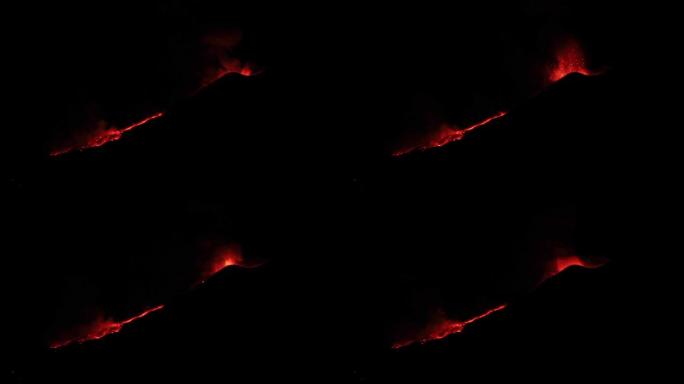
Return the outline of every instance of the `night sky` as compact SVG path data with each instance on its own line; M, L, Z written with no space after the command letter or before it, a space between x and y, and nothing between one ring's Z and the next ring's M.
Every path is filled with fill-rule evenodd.
M553 381L564 377L621 379L645 372L651 380L664 373L659 321L663 316L662 262L663 214L671 211L663 181L674 178L665 157L661 99L643 62L653 61L654 41L639 33L650 18L644 11L588 2L544 1L371 7L163 1L144 3L118 1L93 4L21 5L6 12L21 25L8 34L6 96L12 98L2 139L3 253L2 374L14 382L254 382L290 380L324 382L453 382L471 379Z

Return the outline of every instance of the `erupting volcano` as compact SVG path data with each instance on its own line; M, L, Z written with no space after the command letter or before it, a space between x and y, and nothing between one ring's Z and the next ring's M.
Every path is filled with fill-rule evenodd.
M232 244L227 246L219 248L214 257L209 262L208 266L203 274L203 277L200 283L204 283L208 278L229 267L253 268L261 265L261 263L255 262L248 262L244 259L240 245Z
M79 328L74 332L76 336L70 336L67 338L53 342L49 347L55 349L76 343L80 344L92 340L97 340L114 333L118 333L124 326L164 308L163 304L146 310L139 314L122 321L116 321L100 317L93 322ZM240 247L233 244L220 248L216 255L208 265L200 283L204 283L208 278L225 269L232 266L237 266L247 268L258 267L261 263L249 263L244 260Z
M627 7L553 0L537 2L418 4L392 7L392 17L383 6L317 7L316 17L291 4L274 10L256 2L96 2L10 11L22 24L8 44L10 117L6 121L3 224L9 231L4 249L6 382L168 382L188 377L199 383L304 381L339 382L446 382L481 376L510 381L514 376L551 378L574 373L582 377L633 376L633 366L652 376L663 371L657 334L633 330L660 330L661 298L671 290L658 284L669 253L652 249L667 237L667 203L668 162L650 151L666 154L667 97L654 86L665 84L641 63L662 64L661 54L651 50L664 36L646 36L637 26L657 16L626 17Z
M97 129L91 132L88 132L81 137L72 138L73 144L53 150L49 155L53 157L59 156L76 150L81 151L102 146L108 143L121 139L123 134L164 116L165 112L158 112L128 126L120 129L112 125L103 120L99 122ZM230 74L237 74L247 77L251 76L255 73L251 67L236 60L224 66L215 72L208 75L193 94L194 95L200 92L207 87L222 78Z
M564 44L557 49L554 59L548 70L546 85L552 84L573 73L578 73L586 76L598 74L589 70L586 65L586 57L579 43L573 39L567 39ZM452 142L461 140L468 133L492 122L492 121L505 116L508 112L500 112L464 129L455 128L453 125L446 123L441 124L438 130L430 133L421 139L419 143L401 149L392 153L395 158L417 150L422 151L437 147L441 147Z
M212 276L224 269L233 266L239 266L243 267L246 266L240 247L236 245L231 245L221 249L216 253L216 257L212 260L208 268L207 277Z
M548 81L551 83L557 82L566 76L572 73L578 73L584 75L592 75L593 73L587 69L585 55L581 47L577 41L573 39L568 39L558 50L556 55L554 64L551 67L548 76Z
M466 321L459 321L448 319L443 312L439 312L431 322L421 331L414 337L396 342L391 348L395 349L401 348L417 342L423 344L430 341L442 339L452 334L461 333L466 326L505 308L506 308L506 303L487 311ZM540 284L558 274L571 267L575 266L592 269L600 267L606 263L606 260L587 261L576 255L561 255L551 259L545 266L545 272L538 284Z
M92 340L97 340L114 333L118 333L126 325L134 322L146 316L151 313L161 310L165 305L158 305L158 306L148 309L139 314L122 321L116 321L109 319L105 319L99 318L94 322L86 326L84 326L77 331L78 336L69 339L57 341L51 344L49 348L56 349L75 343L83 343Z
M600 267L606 264L607 260L598 260L588 261L576 255L572 254L570 255L560 255L551 260L545 267L545 273L542 282L558 274L571 267L575 266L584 268L593 269Z

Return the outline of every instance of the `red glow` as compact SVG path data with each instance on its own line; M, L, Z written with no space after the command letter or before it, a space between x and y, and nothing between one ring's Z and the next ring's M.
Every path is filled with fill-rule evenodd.
M259 267L263 263L250 261L246 261L243 256L240 245L232 244L227 246L221 247L215 252L215 256L210 259L209 263L202 276L200 283L204 283L208 278L229 267L252 268Z
M67 337L55 342L50 345L50 348L55 349L76 343L80 344L92 340L97 340L114 333L118 333L124 326L146 316L151 313L164 308L164 305L159 305L149 309L137 315L121 321L117 321L100 317L91 323L81 327ZM254 268L261 265L261 262L246 262L243 257L240 246L235 244L221 247L215 252L215 256L211 259L200 283L204 283L209 278L224 269L230 267Z
M82 151L87 149L100 147L110 142L118 140L122 137L124 133L130 131L151 121L159 118L163 116L165 112L159 112L121 129L109 125L104 121L100 123L101 127L86 135L80 139L76 139L76 144L57 149L51 152L50 156L55 157L77 150ZM254 75L255 73L251 66L244 64L237 60L227 61L219 70L213 72L209 71L207 77L206 75L201 84L193 94L197 93L218 80L230 74L237 74L247 77Z
M137 315L119 322L108 319L98 319L93 323L81 328L78 332L79 336L65 340L57 341L50 345L50 348L54 349L63 347L75 343L83 343L87 341L100 339L111 334L118 333L124 326L133 322L163 308L163 304L149 309Z
M441 311L425 328L409 339L402 340L393 344L392 348L397 349L416 343L424 344L430 341L442 339L452 334L462 332L466 326L505 308L504 304L487 311L482 314L465 321L457 321L448 319ZM546 265L544 274L540 282L541 283L571 267L575 266L592 269L600 267L608 261L600 258L594 258L591 260L587 260L576 255L567 253L552 258Z
M392 349L398 349L410 345L417 342L423 344L430 341L442 339L450 335L457 333L461 333L467 325L471 324L488 316L495 312L502 310L507 306L503 304L465 321L458 321L447 319L442 314L415 338L407 340L400 341L393 344Z
M598 259L590 261L585 260L579 256L570 254L572 255L561 255L554 258L547 264L542 282L554 276L571 267L575 266L592 269L600 267L605 264L607 260Z
M249 77L255 74L255 72L251 66L247 64L243 64L240 60L234 59L226 59L221 63L221 67L212 71L207 71L203 79L199 88L194 92L196 93L200 91L224 77L231 74L237 74L242 76Z
M558 273L564 270L569 267L574 266L580 266L585 267L588 265L581 260L580 260L578 256L572 256L566 257L560 257L556 259L556 268Z
M240 248L237 246L229 246L217 252L217 255L210 268L210 276L217 273L225 268L233 266L244 266L244 260Z
M584 75L592 75L592 72L587 69L585 56L581 47L577 41L573 40L568 40L557 52L555 63L551 68L548 75L549 82L553 83L572 73L578 73Z
M96 130L83 138L80 142L74 145L56 150L50 153L50 156L59 156L72 151L77 150L82 151L91 148L95 148L120 139L124 133L130 131L151 121L159 118L163 116L164 112L160 112L143 119L122 129L118 129L115 127L108 127Z
M554 83L572 73L577 73L588 76L599 73L588 70L584 52L579 43L573 39L567 39L563 44L558 47L553 61L544 75L546 78L547 85ZM452 142L460 140L469 132L487 124L496 119L504 116L507 112L499 112L499 113L465 129L458 129L449 124L442 124L436 132L429 133L416 144L410 147L401 149L392 154L396 157L418 150L423 151L431 148L440 147Z
M486 125L493 121L506 115L506 112L500 112L464 129L457 129L447 124L443 124L438 132L437 132L430 137L426 138L427 143L400 150L394 153L393 156L398 157L417 150L422 151L432 148L441 147L452 142L461 140L468 133L476 129Z

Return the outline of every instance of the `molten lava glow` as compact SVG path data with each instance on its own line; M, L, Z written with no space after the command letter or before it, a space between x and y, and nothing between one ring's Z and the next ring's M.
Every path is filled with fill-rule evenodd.
M568 257L560 257L556 259L556 266L557 274L568 268L572 266L579 266L586 267L587 265L577 256L572 255Z
M212 276L225 269L230 267L253 268L258 267L263 264L259 262L249 262L244 259L240 246L235 244L230 245L219 248L214 257L211 258L207 268L205 270L199 283L203 283Z
M577 73L588 76L597 74L600 72L592 72L587 68L585 54L579 43L573 39L567 39L557 50L553 61L544 75L546 79L546 86L558 81L570 74ZM417 144L410 147L401 149L392 154L396 157L418 150L423 151L431 148L440 147L452 142L460 140L469 132L487 124L494 120L504 116L507 112L499 112L499 113L465 129L459 129L447 124L442 124L437 132L430 133Z
M231 74L237 74L242 76L249 77L255 74L255 72L250 65L244 64L240 61L236 59L222 61L220 68L213 71L208 71L204 77L199 88L194 92L197 93L224 77Z
M506 115L506 112L500 112L464 129L457 129L447 124L442 125L439 131L426 138L425 143L408 148L402 149L392 154L395 158L417 150L422 151L432 148L441 147L452 142L460 140L468 133Z
M240 248L236 246L229 246L219 252L216 258L213 262L210 269L210 273L211 275L215 274L224 269L228 267L235 266L244 266L244 260L241 253Z
M554 276L571 267L575 266L592 269L600 267L605 264L608 260L595 259L597 260L589 261L585 260L576 255L560 255L551 260L546 266L544 276L542 282Z
M165 305L158 305L130 318L120 321L115 321L110 319L100 318L91 323L76 330L76 336L71 335L67 338L55 342L50 345L50 348L55 349L76 343L80 344L92 340L97 340L114 333L118 333L124 326L146 316L151 313L162 309ZM199 283L203 283L209 278L224 269L229 267L236 266L247 268L259 267L263 263L257 262L246 262L242 255L241 248L235 244L220 247L213 258L211 259L203 278Z
M579 73L585 75L592 75L593 73L587 69L585 61L585 56L583 51L578 42L574 40L568 40L557 52L555 63L551 68L548 75L548 82L553 83L572 73Z
M164 112L159 112L143 119L122 129L118 129L114 127L110 127L99 129L84 137L84 138L81 142L74 145L56 150L50 153L50 156L59 156L72 151L77 150L82 151L91 148L95 148L120 139L124 133L146 124L163 116Z
M58 341L50 345L50 348L54 349L63 347L75 343L83 343L87 341L100 339L111 334L118 333L124 326L144 317L153 312L160 310L165 306L159 305L130 318L118 322L108 319L99 319L89 325L84 327L79 330L79 335L74 338Z
M417 342L423 344L430 341L442 339L450 335L457 333L461 333L467 325L471 324L488 316L495 312L503 310L507 306L503 304L465 321L457 321L444 318L444 316L440 316L434 321L423 331L419 334L417 338L400 341L392 345L392 349L398 349L412 344Z
M424 344L430 341L442 339L452 334L462 332L466 326L488 316L493 313L504 309L507 306L504 304L489 310L482 314L465 321L456 321L448 319L443 313L439 313L425 328L412 338L399 341L393 344L392 348L396 349L401 348L414 343ZM568 252L557 256L551 259L545 266L545 271L539 284L557 275L567 269L574 266L593 269L603 266L609 260L598 258L594 258L590 261L584 259Z

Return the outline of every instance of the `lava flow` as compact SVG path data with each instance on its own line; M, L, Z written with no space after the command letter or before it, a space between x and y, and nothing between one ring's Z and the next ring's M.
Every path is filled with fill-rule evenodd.
M482 314L465 321L457 321L448 319L441 311L425 328L412 338L400 341L393 344L392 348L397 349L417 342L423 344L430 341L442 339L452 334L462 332L466 326L505 308L504 304L487 311ZM600 267L605 264L608 260L599 259L588 261L574 254L564 254L552 258L545 266L543 275L538 285L569 268L575 266L592 269Z
M464 321L459 321L447 319L442 315L425 329L418 337L412 339L400 341L392 345L392 349L398 349L412 344L417 342L423 344L433 340L439 340L456 333L460 333L464 330L466 326L471 324L488 316L495 312L503 310L507 306L503 304L489 310L479 315Z
M100 122L101 127L85 135L81 139L75 138L76 143L72 145L54 150L49 155L55 157L77 150L81 151L102 146L110 142L118 140L122 137L124 133L146 124L163 116L165 112L158 112L124 128L120 129L110 125L104 121ZM194 95L220 79L230 74L237 74L247 77L251 76L255 73L250 66L241 64L238 60L225 65L219 70L205 78L197 89L192 95Z
M114 333L118 333L124 326L164 308L164 304L148 309L137 315L121 321L115 321L110 319L98 318L93 322L76 330L75 337L72 335L65 339L57 341L51 344L50 348L55 349L76 343L80 344L92 340L97 340ZM242 255L241 249L238 245L232 244L227 246L221 247L212 259L199 284L204 283L207 279L224 269L229 267L236 266L247 268L259 267L262 263L254 262L246 262Z
M60 348L75 343L83 343L92 340L97 340L114 333L118 333L124 326L144 317L151 313L155 312L162 309L165 305L158 305L158 306L148 309L137 315L119 322L107 319L99 319L85 327L81 328L78 332L79 336L65 340L57 341L50 345L50 348L55 349Z
M395 158L417 150L422 151L432 148L441 147L452 142L460 140L464 138L466 134L489 123L506 115L506 112L500 112L464 129L457 129L447 124L443 124L438 132L427 138L426 143L400 150L392 154Z
M546 82L548 86L573 73L578 73L586 76L598 74L587 69L585 54L579 43L573 39L568 39L557 50L553 61L546 75ZM492 121L506 115L506 112L499 112L499 113L467 128L461 129L455 128L451 125L446 123L441 125L438 131L432 133L423 139L421 143L412 146L408 148L401 149L393 153L394 158L418 150L423 151L431 148L440 147L455 141L461 140L469 132L486 125Z
M72 151L77 150L83 151L90 148L94 148L102 146L110 142L118 140L122 137L124 133L146 124L163 116L164 112L159 112L143 119L122 129L118 129L115 127L108 127L96 130L82 139L81 142L69 147L58 149L50 153L50 156L59 156ZM103 122L100 124L107 124Z

